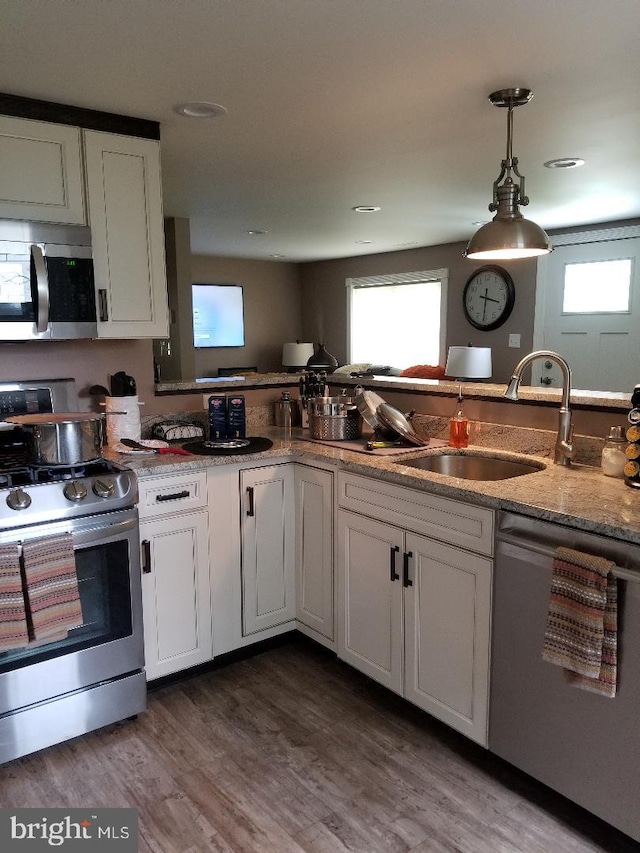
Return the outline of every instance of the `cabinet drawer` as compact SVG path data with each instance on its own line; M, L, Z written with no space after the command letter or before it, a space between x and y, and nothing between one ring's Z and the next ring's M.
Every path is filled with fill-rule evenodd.
M492 510L437 496L426 492L408 488L357 475L340 472L338 479L338 503L343 508L400 526L404 529L428 536L482 554L489 555L493 554L493 537L494 515Z
M139 481L139 513L141 519L149 518L207 506L206 471L194 471Z

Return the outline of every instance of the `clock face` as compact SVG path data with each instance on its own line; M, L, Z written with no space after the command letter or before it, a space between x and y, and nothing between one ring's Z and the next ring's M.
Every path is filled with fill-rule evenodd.
M497 328L505 322L511 313L515 299L515 291L512 279L505 269L495 266L485 266L475 271L466 283L463 296L463 306L466 318L474 327L484 330L489 330Z

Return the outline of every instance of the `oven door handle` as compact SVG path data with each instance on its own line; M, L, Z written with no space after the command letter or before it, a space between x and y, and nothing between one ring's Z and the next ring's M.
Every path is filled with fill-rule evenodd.
M139 525L137 513L136 511L134 517L117 521L117 522L106 525L104 523L100 526L89 526L84 529L72 526L70 530L73 536L74 547L78 547L90 545L96 543L105 544L115 540L122 539L126 534L138 529ZM66 523L60 527L69 531L69 527Z

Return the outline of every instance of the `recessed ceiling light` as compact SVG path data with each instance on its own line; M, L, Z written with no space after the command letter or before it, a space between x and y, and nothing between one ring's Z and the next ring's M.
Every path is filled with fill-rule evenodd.
M274 259L281 259L286 257L285 255L281 254L271 254L270 257Z
M370 240L358 240L357 239L356 244L370 244L373 242Z
M490 220L486 220L482 221L477 221L470 223L474 226L481 226L488 223L489 221Z
M175 112L183 116L193 118L211 118L220 116L227 113L226 108L221 105L213 103L200 101L183 103L175 107Z
M544 162L544 167L551 169L568 169L577 168L585 164L585 160L581 158L559 158Z
M263 235L269 232L265 230L253 229L247 230L246 234L253 236Z
M376 206L371 206L359 205L361 206L356 206L351 209L355 212L362 213L371 213L380 211L382 207Z

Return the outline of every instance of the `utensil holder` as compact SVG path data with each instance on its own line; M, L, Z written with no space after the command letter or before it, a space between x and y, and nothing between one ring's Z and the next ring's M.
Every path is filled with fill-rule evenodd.
M137 395L121 397L106 397L105 404L107 427L107 441L109 445L114 445L122 438L129 438L137 441L141 439L140 404Z

